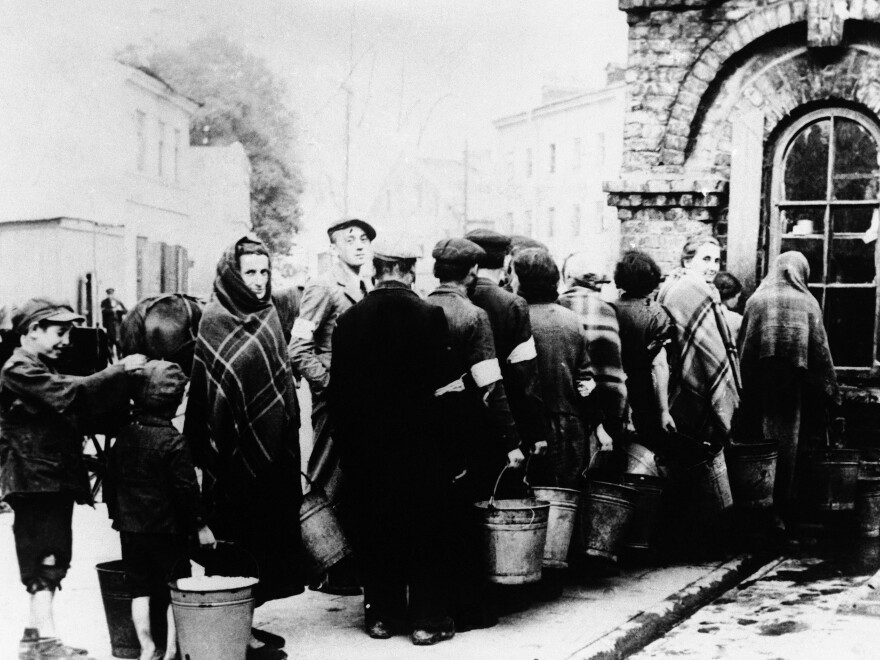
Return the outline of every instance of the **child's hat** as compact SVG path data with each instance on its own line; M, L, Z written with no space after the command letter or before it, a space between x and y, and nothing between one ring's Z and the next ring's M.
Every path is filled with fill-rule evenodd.
M143 369L138 375L138 379L133 396L136 406L142 409L162 409L178 405L182 397L186 385L187 379L182 370L176 363L160 360L152 360L147 362Z
M70 323L86 321L83 316L74 312L72 307L67 303L44 297L38 297L30 299L14 309L12 316L12 326L15 331L23 335L27 333L32 324L44 321L55 323Z

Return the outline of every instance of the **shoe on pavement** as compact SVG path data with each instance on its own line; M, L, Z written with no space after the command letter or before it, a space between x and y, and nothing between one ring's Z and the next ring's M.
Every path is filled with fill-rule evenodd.
M252 628L251 631L252 636L258 641L273 648L279 649L284 648L286 642L285 638L281 636L262 629Z
M262 647L254 648L248 647L246 653L246 660L285 660L288 656L286 652L280 649L266 645L260 646Z
M73 647L66 646L58 638L43 638L33 643L30 651L30 655L20 655L20 660L95 660L87 655L87 651Z
M394 634L393 627L387 622L380 620L365 623L365 630L370 637L374 639L390 639Z
M454 630L429 631L421 629L415 629L411 635L411 640L414 645L425 646L434 644L451 639L455 634Z

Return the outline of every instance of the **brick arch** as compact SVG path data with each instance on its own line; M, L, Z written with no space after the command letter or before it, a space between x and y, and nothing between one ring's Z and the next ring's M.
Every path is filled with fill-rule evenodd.
M661 147L660 162L665 165L681 166L685 162L689 136L694 133L694 124L700 121L697 110L703 97L727 60L749 44L775 30L807 21L807 0L782 0L750 13L729 27L700 54L680 85L667 119L667 127ZM849 19L874 20L880 19L880 7L875 3L851 3Z
M869 44L852 44L843 56L830 65L820 66L809 56L804 46L769 61L758 58L746 65L747 71L739 81L727 81L720 90L716 101L704 117L688 161L688 168L725 173L730 151L730 119L750 108L757 108L765 116L764 129L765 141L780 122L801 106L816 102L835 101L858 104L876 116L880 116L880 46Z

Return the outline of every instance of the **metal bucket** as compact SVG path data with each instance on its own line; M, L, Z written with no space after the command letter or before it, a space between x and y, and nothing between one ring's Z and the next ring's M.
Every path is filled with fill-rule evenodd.
M580 496L579 491L572 489L553 487L533 487L533 493L538 500L549 502L550 506L548 518L546 542L543 557L543 566L549 568L568 568L567 558L575 524Z
M801 498L806 508L813 510L832 511L855 509L856 489L859 470L859 451L852 449L822 449L806 452L803 464L803 476L800 481L801 485Z
M140 645L131 616L131 602L134 597L133 591L125 574L122 559L97 564L96 569L98 574L99 584L107 622L112 655L117 658L140 658ZM168 597L167 590L160 588L156 593L152 594L150 604L150 621L154 639L164 641L167 635L167 615Z
M685 471L689 492L697 519L701 522L712 520L732 507L733 501L723 450L719 449L714 455L692 466Z
M526 499L508 499L483 501L474 504L481 518L482 547L489 581L498 584L513 585L540 582L543 555L546 544L550 502L530 498Z
M623 484L634 488L641 494L635 505L632 520L624 536L623 545L627 548L637 550L645 550L649 548L659 521L659 512L661 504L661 496L666 482L664 478L642 474L625 474L620 478Z
M871 478L869 479L859 479L857 483L855 511L859 534L865 538L875 538L880 536L880 478Z
M331 505L322 489L312 486L310 490L304 497L300 510L300 522L303 546L310 561L312 571L316 574L322 573L352 552Z
M583 494L581 510L581 528L584 535L583 545L585 554L617 561L617 551L632 520L634 512L634 506L639 497L639 491L632 487L610 482L591 481Z
M179 590L175 581L170 584L172 608L177 629L178 642L183 660L244 660L247 652L247 644L250 638L254 608L253 586L205 591Z
M734 503L740 508L764 508L772 506L778 453L775 443L764 442L745 444L730 444L725 452L729 481Z

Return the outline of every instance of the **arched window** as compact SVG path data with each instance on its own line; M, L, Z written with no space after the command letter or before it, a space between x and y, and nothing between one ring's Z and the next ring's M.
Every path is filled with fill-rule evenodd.
M875 123L860 113L843 108L828 108L805 115L781 135L776 148L773 173L769 243L770 261L782 251L795 250L802 252L810 263L809 287L822 308L835 366L849 370L878 370L877 345L878 316L876 267L878 235L878 147L880 131Z

